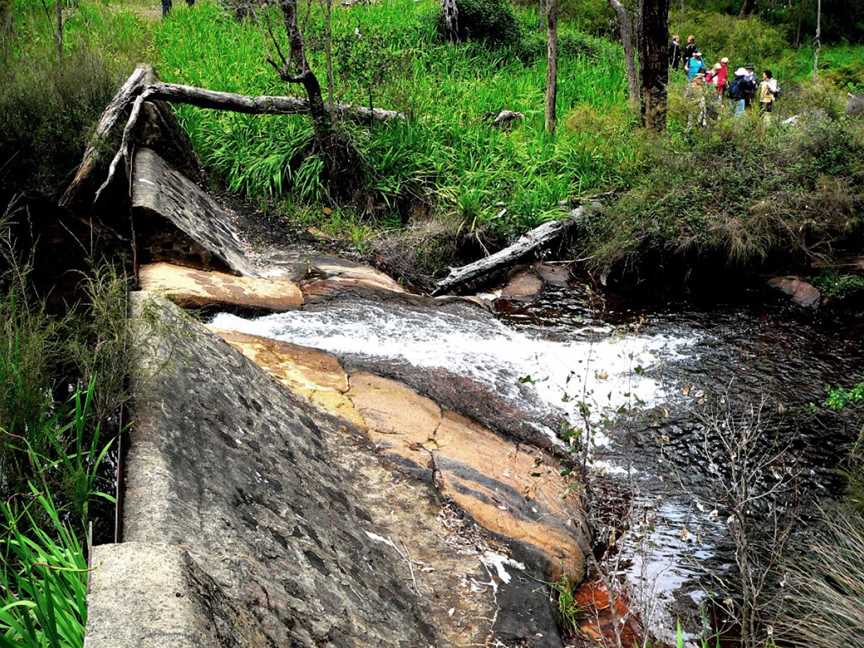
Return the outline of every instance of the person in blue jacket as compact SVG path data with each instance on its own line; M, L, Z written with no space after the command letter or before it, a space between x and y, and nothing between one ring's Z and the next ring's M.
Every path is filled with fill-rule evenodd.
M707 70L703 60L701 52L696 51L689 60L687 71L687 76L689 81L693 81L699 73L705 74Z

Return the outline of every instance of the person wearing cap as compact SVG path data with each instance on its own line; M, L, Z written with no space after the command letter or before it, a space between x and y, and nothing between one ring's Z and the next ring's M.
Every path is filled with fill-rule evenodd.
M720 59L720 69L717 75L717 88L718 96L721 97L725 95L728 83L729 67L728 69L729 60L726 56Z
M690 59L687 70L688 80L692 82L698 74L707 72L702 56L701 52L696 51Z
M745 79L745 83L743 87L744 93L745 105L748 109L752 105L753 101L756 97L758 86L754 65L749 64L744 66L746 72Z

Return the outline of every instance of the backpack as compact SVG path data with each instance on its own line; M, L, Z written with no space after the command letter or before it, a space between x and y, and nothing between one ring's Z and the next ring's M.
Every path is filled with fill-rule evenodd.
M736 78L729 87L728 94L730 98L737 101L743 98L741 92L741 78Z

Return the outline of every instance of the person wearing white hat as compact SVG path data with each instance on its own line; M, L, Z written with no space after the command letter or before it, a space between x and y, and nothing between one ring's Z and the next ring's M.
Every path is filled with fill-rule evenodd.
M735 105L735 115L739 116L743 114L746 106L745 99L745 90L744 86L746 82L747 70L742 67L735 70L735 77L730 87L729 94Z

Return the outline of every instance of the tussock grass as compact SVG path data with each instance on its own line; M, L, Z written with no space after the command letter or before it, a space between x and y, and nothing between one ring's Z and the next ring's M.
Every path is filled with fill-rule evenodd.
M371 174L367 182L365 203L354 206L362 214L383 218L404 216L405 204L425 202L474 226L489 226L504 234L513 234L560 214L559 201L621 185L640 159L629 135L630 115L620 109L625 99L624 72L616 46L562 28L562 54L559 98L562 115L577 107L590 106L599 112L613 111L622 123L613 137L600 137L585 128L564 129L555 141L544 137L542 113L545 65L536 12L518 11L523 37L518 45L494 49L475 42L453 46L439 41L436 25L438 3L430 1L388 0L334 12L334 36L338 41L373 35L387 46L376 58L398 60L392 75L373 92L376 105L403 110L412 117L405 123L352 129L352 134ZM180 115L205 163L224 178L230 188L252 196L290 194L300 201L320 200L324 192L316 182L317 162L303 156L311 131L303 117L260 118L181 108ZM264 62L269 48L261 26L251 22L237 23L217 6L207 2L188 11L181 7L157 32L161 74L169 80L252 94L283 94L297 91L280 83ZM363 70L342 69L336 60L336 98L345 101L368 104ZM311 64L323 80L324 63L320 45L321 18L314 9L305 34L312 47ZM527 120L507 133L489 127L491 118L503 108L524 112ZM493 219L506 206L507 218Z

